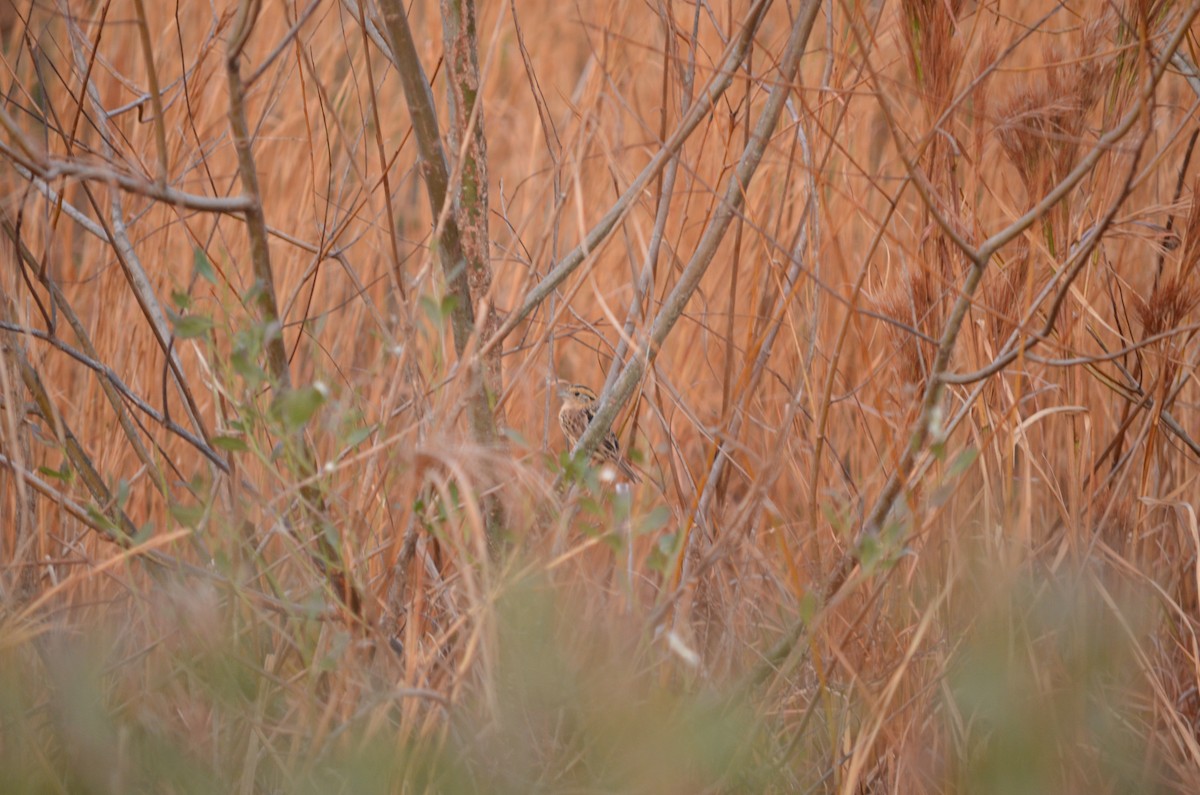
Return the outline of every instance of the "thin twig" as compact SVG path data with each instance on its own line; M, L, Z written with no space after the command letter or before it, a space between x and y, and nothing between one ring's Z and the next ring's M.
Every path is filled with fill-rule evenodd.
M819 0L806 0L796 17L779 66L779 77L771 91L751 137L727 183L722 199L700 239L695 252L665 300L650 329L647 340L637 355L626 366L613 388L611 398L601 402L592 421L575 446L573 454L590 453L609 429L618 412L636 388L646 367L653 361L680 317L712 260L730 225L745 201L745 193L762 159L790 92L820 4Z
M519 307L512 311L496 333L480 349L480 356L490 353L572 273L600 246L636 201L640 200L643 191L682 147L690 135L711 110L717 100L730 85L772 0L757 0L744 19L741 33L728 47L721 66L674 132L596 225L586 234L583 241L571 251L534 287L529 291Z

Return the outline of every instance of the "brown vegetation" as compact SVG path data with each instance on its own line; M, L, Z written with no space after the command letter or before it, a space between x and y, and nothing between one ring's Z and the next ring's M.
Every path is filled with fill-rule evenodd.
M0 123L0 769L25 791L398 792L1194 792L1200 789L1200 527L1196 515L1200 218L1195 149L1199 95L1197 3L740 0L723 4L483 2L400 3L396 0L179 3L112 0L0 3L5 97ZM580 449L617 434L644 482L613 487L570 451L556 421L560 378L604 393Z

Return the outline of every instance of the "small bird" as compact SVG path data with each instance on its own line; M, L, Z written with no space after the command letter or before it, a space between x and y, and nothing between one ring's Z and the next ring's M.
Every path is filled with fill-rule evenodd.
M560 426L571 447L575 445L590 423L596 412L598 398L595 392L587 386L559 381L558 388L563 401L559 414ZM638 483L641 479L639 475L625 459L622 454L617 436L609 429L593 455L593 461L600 464L610 463L632 483Z

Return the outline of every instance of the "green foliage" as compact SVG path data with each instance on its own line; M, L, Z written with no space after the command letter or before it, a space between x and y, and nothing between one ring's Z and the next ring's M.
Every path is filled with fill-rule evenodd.
M280 422L287 431L296 431L304 428L326 400L325 390L318 386L306 386L281 391L272 404L272 415Z
M202 279L212 285L217 285L216 275L212 265L206 253L203 248L196 246L193 251L193 274L197 277Z
M144 646L140 633L101 624L27 640L9 639L14 626L0 625L0 719L4 726L0 754L8 793L50 791L208 793L244 791L290 793L432 791L504 793L551 791L685 792L736 780L762 787L763 779L750 770L756 721L750 709L714 691L693 691L659 679L674 666L659 646L644 646L635 635L580 619L583 607L535 576L506 583L496 604L497 659L489 675L494 702L472 687L454 709L444 741L400 725L404 706L444 716L437 703L417 701L385 676L356 679L359 708L338 720L333 732L321 717L332 695L328 686L358 669L356 633L313 616L272 619L251 609L236 593L196 581L162 581L139 626L153 634L170 625L165 641ZM400 671L399 661L381 648L383 670Z
M439 327L450 319L458 303L457 297L451 294L447 294L439 302L426 295L420 296L419 303L422 310L433 324Z
M657 505L648 512L640 517L636 523L634 529L635 535L648 535L654 533L667 526L671 518L671 513L670 509L662 505Z
M674 560L679 551L678 547L679 535L675 533L662 533L658 538L652 549L648 564L652 571L665 572Z
M954 494L959 486L962 476L970 470L979 456L978 450L973 447L967 447L959 452L946 469L945 474L935 486L930 497L931 505L940 506L946 503Z
M352 448L357 446L370 437L377 429L378 425L370 425L354 427L348 430L341 439L343 445L348 448Z
M233 346L230 358L230 364L234 372L243 379L248 390L254 390L267 381L268 377L261 364L266 338L266 330L262 324L255 323L237 331L233 336Z
M182 526L192 529L196 529L203 518L205 514L206 510L204 506L195 504L187 505L179 503L172 503L169 508L170 515Z
M1149 792L1158 790L1151 782L1159 775L1148 765L1145 744L1134 730L1138 701L1151 696L1131 686L1137 679L1135 649L1141 639L1128 633L1132 628L1147 626L1147 605L1133 599L1115 602L1098 580L1055 577L1037 583L1020 579L1008 590L985 585L980 589L983 600L949 669L948 694L953 714L962 716L966 753L959 759L959 791L991 795L1060 791L1065 771L1080 773L1100 790L1115 792Z
M664 684L662 674L673 670L672 657L662 658L663 646L644 647L633 633L621 632L617 623L600 618L581 622L579 606L543 579L532 577L512 583L497 605L500 643L495 688L499 702L490 710L482 703L467 706L463 728L485 719L494 727L486 732L464 731L469 743L455 755L477 772L482 791L502 793L589 791L636 793L695 792L738 778L761 785L748 771L756 722L745 706L716 692L693 691L678 684Z
M72 483L75 477L73 468L70 465L69 460L64 459L61 465L58 469L54 469L44 466L38 466L38 472L44 476L68 484Z
M219 434L212 437L210 441L213 447L228 452L246 452L250 448L241 436Z
M205 336L215 327L213 319L206 315L189 314L183 315L168 309L167 314L173 325L176 337L182 340L193 339Z

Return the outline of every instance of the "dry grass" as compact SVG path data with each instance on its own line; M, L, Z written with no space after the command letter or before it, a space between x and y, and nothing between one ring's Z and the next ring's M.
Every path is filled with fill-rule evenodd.
M394 66L362 29L356 3L321 2L287 40L305 2L265 2L241 61L276 293L293 390L281 390L268 365L273 327L261 321L246 218L154 198L156 180L195 197L241 198L224 58L237 4L145 3L162 116L154 109L135 1L16 3L21 19L4 26L3 247L0 257L0 766L15 791L178 792L1193 792L1200 788L1200 531L1195 514L1200 211L1195 192L1196 28L1146 99L1146 90L1194 3L823 3L785 111L730 230L615 427L645 477L635 491L616 490L568 459L556 421L555 379L603 385L649 253L652 279L631 341L639 344L696 250L769 96L796 8L774 3L732 85L683 146L667 202L656 178L600 247L503 341L504 390L492 398L504 441L489 447L470 433L471 370L456 353L410 119ZM490 183L491 301L503 319L617 201L712 77L748 6L530 2L481 4L478 44ZM431 3L410 9L418 51L444 113L440 15ZM1081 167L1075 187L982 257L983 246ZM485 539L489 498L502 507L506 544ZM363 598L357 615L337 574L344 567ZM161 340L150 318L154 301L167 318Z

